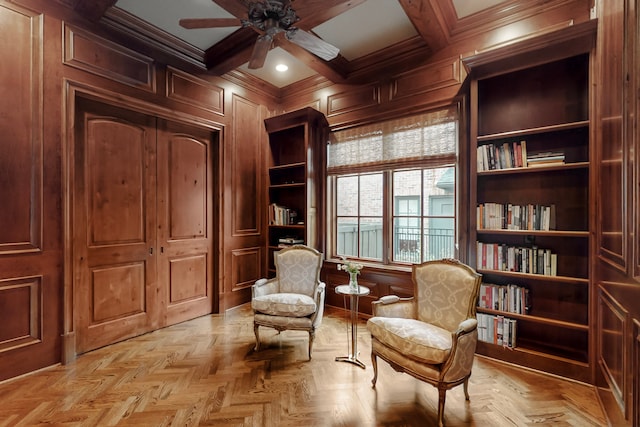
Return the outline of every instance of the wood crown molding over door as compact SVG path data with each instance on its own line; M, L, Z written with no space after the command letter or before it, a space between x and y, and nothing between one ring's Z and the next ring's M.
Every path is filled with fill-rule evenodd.
M176 124L150 116L79 97L76 103L76 126L73 151L73 261L77 354L213 311L212 206L213 189L212 174L211 131Z

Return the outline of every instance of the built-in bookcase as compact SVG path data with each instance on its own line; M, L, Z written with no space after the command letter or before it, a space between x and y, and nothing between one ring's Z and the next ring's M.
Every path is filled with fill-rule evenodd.
M490 335L491 339L479 342L478 353L581 380L590 381L590 249L591 245L590 162L591 155L590 130L590 51L593 45L593 23L586 23L469 58L465 62L471 74L470 95L470 162L471 178L470 205L478 211L470 219L471 240L469 260L483 276L483 284L503 286L511 285L527 291L528 309L521 314L495 308L477 307L485 324L487 316L515 320L516 338L513 346L499 345L495 330ZM487 207L491 208L491 227L484 225ZM540 226L542 211L547 225Z
M324 214L322 207L324 196L324 172L326 168L326 146L328 135L328 124L323 114L311 108L306 108L266 119L265 126L268 133L268 184L267 255L268 277L275 276L273 253L284 246L297 243L305 244L324 252L323 238Z

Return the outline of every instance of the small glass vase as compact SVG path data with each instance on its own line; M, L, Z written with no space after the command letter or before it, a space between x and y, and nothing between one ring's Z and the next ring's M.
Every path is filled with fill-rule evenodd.
M357 279L358 273L354 272L350 272L349 274L350 278L349 283L349 288L350 292L357 293L358 293L359 289L359 287Z

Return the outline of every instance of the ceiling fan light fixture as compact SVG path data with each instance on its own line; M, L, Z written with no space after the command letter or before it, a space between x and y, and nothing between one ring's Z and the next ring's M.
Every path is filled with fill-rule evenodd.
M296 22L300 20L295 11L291 6L292 0L244 0L248 8L247 19L181 19L179 24L185 28L198 28L221 27L240 24L244 28L250 27L254 29L260 34L254 46L248 65L248 69L257 69L263 66L268 52L272 45L274 38L284 33L284 39L301 47L311 53L326 61L331 61L339 55L339 49L311 33L294 26Z
M279 72L285 72L287 71L289 67L286 64L280 63L276 65L275 69Z

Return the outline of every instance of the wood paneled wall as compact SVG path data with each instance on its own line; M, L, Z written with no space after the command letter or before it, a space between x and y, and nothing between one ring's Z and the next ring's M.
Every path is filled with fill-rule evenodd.
M265 273L262 265L265 228L262 212L264 172L261 149L265 136L263 120L277 109L276 98L264 91L192 70L185 71L166 66L154 59L120 44L97 27L77 16L66 2L27 0L10 1L0 0L0 37L13 42L2 44L2 57L8 62L0 70L0 85L3 89L0 105L0 171L0 198L2 202L0 240L0 380L74 358L76 354L72 229L73 178L70 164L76 100L85 98L143 114L206 129L216 136L212 149L214 182L218 183L211 220L214 225L213 281L215 296L210 312L220 312L250 299L250 285Z
M639 106L637 92L640 87L639 34L640 17L637 0L598 0L597 7L599 21L596 70L599 79L594 99L599 118L594 137L596 150L593 196L598 207L593 290L592 299L597 322L593 329L594 361L597 367L596 384L610 422L617 426L640 426L640 362L640 329L640 280L638 267L640 256L638 233L640 225L640 176L638 167L639 157L638 143L640 136L637 121Z
M318 77L278 90L234 73L215 78L194 66L182 70L163 65L161 56L153 58L143 49L126 48L110 35L71 11L73 0L0 0L0 37L12 39L12 43L3 45L0 84L4 91L0 100L0 178L1 224L12 224L0 230L0 380L75 357L73 282L70 208L73 198L69 162L69 140L73 137L75 100L84 97L158 117L211 129L218 135L215 171L219 197L214 202L215 246L214 287L218 295L212 311L221 311L249 300L251 283L266 273L266 265L262 265L266 223L264 146L266 139L263 122L267 116L310 106L323 112L334 130L440 107L464 99L466 74L460 59L492 47L590 19L590 7L594 2L599 20L595 111L605 119L593 131L595 144L602 145L613 137L619 142L620 158L602 151L596 159L598 174L591 180L611 178L610 186L591 192L593 200L612 209L602 209L596 247L590 249L597 260L592 297L594 363L598 363L597 381L610 418L626 425L638 425L640 328L640 243L638 237L640 218L638 127L634 125L639 109L636 91L640 86L637 31L637 0L593 0L554 1L530 15L486 23L471 31L464 25L451 29L445 48L412 69L386 68L384 73L374 77L364 69L346 83L335 84ZM410 272L370 269L359 280L374 291L361 307L370 313L370 301L385 294L411 295ZM325 263L323 277L331 287L346 281L331 260ZM466 197L460 197L461 243L466 243ZM330 287L327 303L343 306ZM614 48L626 54L618 72ZM461 171L461 193L468 191L465 171ZM603 81L607 72L612 72L611 79Z

